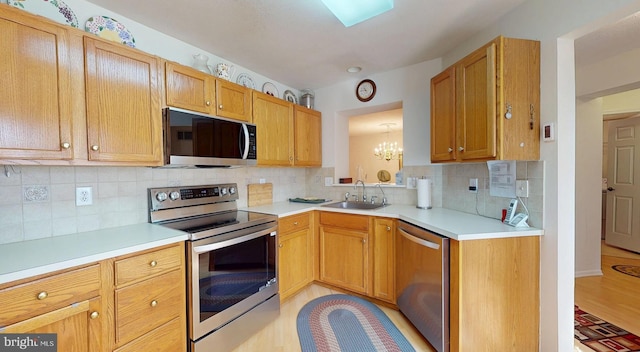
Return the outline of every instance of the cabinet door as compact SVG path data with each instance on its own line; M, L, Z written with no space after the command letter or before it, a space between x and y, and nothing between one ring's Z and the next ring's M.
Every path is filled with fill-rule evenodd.
M431 162L448 161L452 161L456 159L456 121L455 98L455 67L451 67L432 78L431 83Z
M456 87L457 141L458 160L492 159L496 158L496 44L492 43L485 47L481 48L460 61L456 75L457 82Z
M68 32L63 28L19 14L13 10L4 8L0 14L0 71L4 77L0 88L0 159L69 159L73 158L72 147L70 64L70 42Z
M330 227L320 226L320 280L327 283L363 294L367 294L369 285L368 248L368 232L364 232Z
M374 229L372 266L373 278L373 296L383 300L395 303L395 223L393 219L381 218L375 218L373 227Z
M308 109L299 105L295 105L294 120L294 129L295 127L294 139L295 165L300 166L322 166L322 139L321 135L322 121L320 112Z
M216 113L218 116L225 117L248 122L252 122L251 91L249 88L221 79L216 79Z
M281 300L290 296L313 280L312 265L312 241L308 227L280 236L278 252L278 265L279 275L278 280Z
M24 333L39 334L52 333L57 335L57 350L74 352L97 351L103 351L102 330L102 322L107 315L100 313L101 302L100 297L72 304L71 305L4 327L1 333Z
M119 44L106 42L85 36L86 101L87 105L87 129L89 153L89 160L134 162L139 164L153 166L161 165L162 157L161 151L162 133L161 90L159 84L159 62L157 58Z
M166 95L167 105L171 106L209 114L215 114L215 81L214 77L200 71L174 63L166 62Z
M258 92L253 92L253 115L254 123L257 127L257 165L276 166L289 166L293 164L293 108L292 104L283 100Z

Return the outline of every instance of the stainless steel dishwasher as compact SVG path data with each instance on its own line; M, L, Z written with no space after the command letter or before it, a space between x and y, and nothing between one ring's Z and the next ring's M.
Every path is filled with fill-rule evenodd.
M439 236L424 229L405 222L399 221L396 252L397 264L397 272L398 306L400 310L412 323L437 351L443 352L449 350L449 238Z

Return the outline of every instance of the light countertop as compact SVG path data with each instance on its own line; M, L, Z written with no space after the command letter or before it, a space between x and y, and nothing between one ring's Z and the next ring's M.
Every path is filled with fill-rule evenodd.
M188 235L183 232L158 225L146 223L131 225L93 231L6 244L0 245L0 284L16 280L85 264L173 243L184 241L188 239Z
M543 235L543 230L536 228L517 228L504 224L499 220L443 208L419 209L411 205L391 205L372 210L341 209L324 207L319 204L311 204L287 202L277 202L270 205L266 205L244 208L244 210L266 213L283 217L293 215L312 210L317 210L383 217L396 218L413 224L446 237L461 241L470 240L530 236L539 236Z

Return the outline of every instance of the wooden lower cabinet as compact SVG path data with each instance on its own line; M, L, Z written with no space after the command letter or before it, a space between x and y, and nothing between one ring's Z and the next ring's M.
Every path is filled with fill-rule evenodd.
M101 295L101 271L100 263L88 266L41 276L33 279L23 280L0 286L0 326L3 326L2 333L55 333L57 337L57 351L104 351L106 320L105 308Z
M278 280L280 296L281 301L282 301L294 294L311 282L313 281L313 231L310 225L313 223L312 218L312 213L304 213L285 217L279 220L278 263Z
M450 351L539 351L539 298L540 236L478 240L450 241Z
M116 258L114 265L115 278L114 293L114 339L116 351L136 351L138 346L145 346L144 350L157 350L147 345L163 346L159 351L186 351L186 298L184 248L184 243L181 243L122 257ZM158 335L163 337L158 341ZM165 338L164 333L169 333Z
M395 219L329 212L320 212L319 229L319 281L384 301L395 304Z

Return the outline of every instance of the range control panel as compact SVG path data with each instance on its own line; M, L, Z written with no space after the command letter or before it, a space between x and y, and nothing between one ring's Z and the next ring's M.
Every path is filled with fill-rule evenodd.
M238 198L237 183L230 183L228 184L206 185L174 187L148 188L148 194L150 211L155 211L163 209L167 209L178 208L196 205L221 203L222 202L236 201Z

